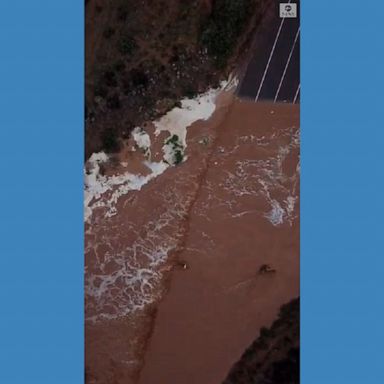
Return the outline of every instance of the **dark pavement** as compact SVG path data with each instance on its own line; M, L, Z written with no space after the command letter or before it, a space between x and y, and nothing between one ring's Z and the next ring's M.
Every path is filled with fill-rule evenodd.
M253 56L249 64L237 94L241 97L258 101L286 102L288 103L299 102L300 98L300 32L299 1L290 1L297 4L297 18L280 18L279 13L279 7L280 1L275 1L258 29L253 50Z

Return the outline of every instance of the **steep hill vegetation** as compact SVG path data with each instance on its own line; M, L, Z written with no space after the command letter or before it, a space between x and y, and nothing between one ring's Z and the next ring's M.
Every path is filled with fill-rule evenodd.
M216 85L227 74L233 58L237 56L242 38L251 22L261 14L265 0L144 0L86 0L86 157L95 151L103 150L111 152L118 151L121 141L128 136L133 128L143 122L158 117L174 106L181 97L192 97L197 93L205 91L208 87Z

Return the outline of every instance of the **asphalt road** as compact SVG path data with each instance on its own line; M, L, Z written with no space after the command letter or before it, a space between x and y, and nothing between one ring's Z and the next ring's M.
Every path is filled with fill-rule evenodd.
M250 61L238 91L238 96L256 101L266 101L292 103L299 103L300 99L300 32L299 1L290 1L297 4L297 18L280 18L279 11L279 7L280 1L275 1L259 29L255 38L255 42L253 50L253 55Z

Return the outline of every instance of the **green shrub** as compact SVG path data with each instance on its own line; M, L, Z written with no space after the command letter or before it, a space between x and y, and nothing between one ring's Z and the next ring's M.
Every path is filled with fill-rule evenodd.
M235 46L240 35L243 31L251 14L251 8L254 3L254 0L218 0L214 3L214 7L211 15L207 23L203 29L201 38L203 45L207 48L208 52L215 60L217 66L221 67L225 65L229 57L233 52Z
M130 76L131 81L134 87L142 87L144 88L148 86L149 81L148 77L144 71L140 69L132 69L129 74Z
M175 147L181 147L181 144L180 144L178 135L175 134L171 136L166 142L166 144L172 144L174 148Z
M128 9L126 4L119 6L117 9L117 20L121 22L122 22L126 21L128 14Z
M108 90L107 87L106 87L99 82L95 86L94 92L95 96L99 96L103 98L106 98L108 94Z
M189 84L185 84L183 88L183 93L187 98L191 99L197 96L197 92L194 86L195 85Z
M114 28L110 27L109 27L105 29L103 33L103 37L107 39L109 39L113 36L115 32Z
M119 52L123 55L130 55L136 50L137 46L136 42L133 38L129 37L123 37L119 40L117 48Z
M182 162L184 157L183 152L183 145L180 143L178 135L174 134L170 138L166 140L165 144L173 146L172 147L173 152L174 150L173 161L172 165L177 165L181 163Z
M113 67L116 72L121 72L123 71L125 67L125 63L121 60L119 60L114 63Z
M103 149L107 152L111 153L116 152L118 151L120 147L119 142L117 136L117 132L114 130L110 128L104 130L101 134L101 138Z
M110 109L119 109L121 108L121 104L119 96L116 92L115 94L114 94L107 98L107 107Z
M176 150L175 152L174 159L174 165L176 165L180 164L183 160L183 155L181 151L180 150Z
M111 87L116 87L117 85L117 81L116 77L115 72L111 71L112 70L108 70L103 73L103 79L106 86Z

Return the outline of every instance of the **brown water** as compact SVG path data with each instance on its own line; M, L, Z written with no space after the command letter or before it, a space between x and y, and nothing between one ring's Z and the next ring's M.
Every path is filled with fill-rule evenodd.
M187 162L169 169L138 191L131 191L116 202L117 214L107 218L103 209L96 210L86 228L86 353L87 383L193 384L218 384L224 379L229 369L256 336L260 327L271 323L281 305L299 294L299 225L298 218L299 200L299 107L295 105L257 104L235 100L230 95L222 95L216 114L207 122L198 122L188 129ZM257 270L263 264L270 264L277 273L260 275ZM159 151L163 138L153 138L153 157Z

